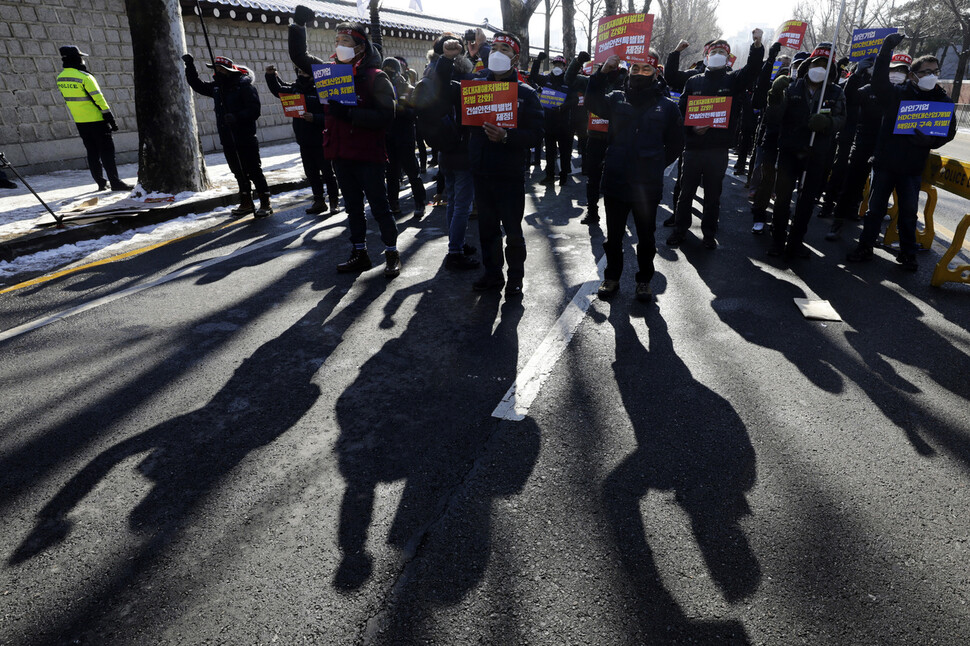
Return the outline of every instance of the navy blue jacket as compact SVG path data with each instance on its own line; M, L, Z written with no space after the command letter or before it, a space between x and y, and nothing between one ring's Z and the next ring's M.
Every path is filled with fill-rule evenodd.
M544 130L544 113L536 92L527 84L520 81L518 85L517 128L509 129L506 143L493 142L488 139L482 126L469 127L469 160L471 169L474 175L507 178L520 182L524 182L528 151L542 141ZM495 80L493 72L489 71L484 78L491 81ZM512 76L510 82L516 82L516 77Z

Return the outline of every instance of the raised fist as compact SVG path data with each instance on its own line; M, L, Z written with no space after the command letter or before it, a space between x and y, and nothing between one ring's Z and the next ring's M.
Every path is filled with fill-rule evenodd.
M763 36L763 30L759 28L755 28L752 32L753 41L760 44Z
M771 58L776 58L780 52L782 46L780 42L776 42L772 44L769 50L769 54Z
M893 50L906 38L905 34L897 32L892 34L887 35L883 43L883 49Z
M293 20L297 25L304 26L309 22L310 22L314 19L315 15L313 10L303 5L297 5L293 13Z
M691 45L688 41L681 39L676 47L674 51L679 52L681 52L686 49Z
M581 64L591 61L591 57L590 53L585 51L580 51L576 56L576 60Z
M194 58L191 54L185 53L181 58L183 62L184 62L186 66L190 66L194 64Z
M615 70L619 67L620 59L618 55L611 55L607 60L602 66L600 70L602 73L607 74Z
M548 59L548 54L544 51L543 51L536 55L536 60L540 62L544 61L544 60Z
M277 73L277 69L274 65L270 65L266 67L265 73L268 75L276 75Z

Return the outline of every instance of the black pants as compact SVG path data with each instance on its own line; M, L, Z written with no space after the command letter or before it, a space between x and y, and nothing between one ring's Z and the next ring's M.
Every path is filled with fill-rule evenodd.
M724 148L712 149L685 149L681 162L682 166L680 177L681 187L675 213L677 231L684 234L691 226L693 201L698 188L703 187L704 193L703 204L702 231L704 236L712 236L716 234L718 225L720 198L723 180L728 164L728 150Z
M823 188L828 168L826 155L800 157L794 153L787 151L779 151L772 222L772 237L777 246L785 245L789 248L796 248L802 244L814 209L815 203ZM790 231L788 227L791 210L791 201L795 186L805 172L805 179L800 188Z
M324 185L326 185L326 191L332 201L337 199L339 191L331 162L325 159L321 141L321 145L300 145L301 158L305 173L311 185L312 192L315 199L324 199Z
M571 171L571 163L572 143L573 135L571 131L561 132L546 132L545 139L546 161L546 171L548 175L556 175L556 159L558 155L560 163L560 173L568 175Z
M607 137L592 136L587 139L587 145L584 160L587 172L587 184L586 189L588 214L598 213L598 206L605 155L608 144Z
M115 160L115 149L111 132L106 122L98 121L99 122L75 123L86 150L89 169L94 180L100 185L106 184L102 168L109 181L120 181Z
M588 172L587 161L586 157L588 146L588 137L585 132L585 129L577 132L576 136L578 142L577 149L581 159L581 173L585 176Z
M767 209L770 204L772 196L775 190L776 176L776 168L778 156L777 144L764 144L760 165L761 178L755 193L751 210L753 217L753 222L767 222Z
M244 135L220 131L220 138L228 164L232 173L236 179L241 193L248 194L252 192L251 185L255 187L257 194L269 194L267 182L261 168L261 163L258 140L255 135Z
M835 209L836 203L844 185L848 168L851 146L851 142L840 142L837 151L831 164L827 180L824 187L823 206L823 211L830 213Z
M392 210L399 210L400 180L402 169L407 176L411 187L415 205L419 208L425 204L427 200L426 190L419 172L418 162L413 147L403 147L395 145L387 146L388 162L386 166L387 186L387 198Z
M642 197L631 203L606 196L604 200L606 214L607 238L603 245L608 260L604 274L606 279L619 280L623 270L623 241L629 214L632 210L635 231L638 238L637 252L638 270L635 279L637 283L650 281L654 273L653 261L656 255L656 246L655 235L657 210L662 197L662 185L650 188L641 188Z
M841 190L836 200L834 215L837 219L850 220L858 219L860 206L866 181L871 171L871 160L874 148L871 144L859 147L853 146L850 153Z
M743 128L738 132L737 155L737 160L733 170L741 172L748 168L748 160L752 151L755 132L754 128Z
M397 228L389 207L384 179L384 164L377 162L368 162L344 160L334 160L333 164L337 180L344 198L344 204L348 217L351 242L356 245L366 244L367 227L366 223L364 201L365 195L371 208L372 215L378 224L382 242L388 247L396 247L397 237Z
M505 261L508 266L508 278L522 278L524 274L524 265L526 258L526 249L522 225L525 203L525 194L523 178L505 178L483 175L474 175L475 199L478 210L478 221L483 264L486 274L493 276L501 276L503 267L502 239L503 229L505 236Z

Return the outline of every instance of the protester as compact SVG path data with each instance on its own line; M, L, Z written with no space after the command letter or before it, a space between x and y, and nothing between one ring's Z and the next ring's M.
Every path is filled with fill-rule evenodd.
M17 184L11 181L6 174L1 168L0 171L0 188L7 189L15 189L19 188Z
M847 255L850 262L870 261L874 255L873 248L887 210L890 196L896 191L898 211L897 222L900 244L896 260L905 270L918 271L916 231L919 189L922 175L931 149L939 148L956 136L956 118L951 118L947 136L933 136L916 129L910 134L894 134L901 101L910 101L953 103L946 91L937 84L940 72L940 62L935 56L927 55L914 60L906 81L895 85L888 74L893 51L905 37L901 32L886 36L874 65L872 76L872 88L879 102L885 109L873 159L873 172L868 207L856 249Z
M518 108L516 127L507 129L488 123L481 127L471 127L469 134L469 156L474 182L484 273L472 286L479 291L500 289L504 284L506 297L517 297L522 295L526 249L522 226L525 204L525 168L528 151L540 141L543 135L543 111L536 92L518 78L516 70L520 54L520 42L517 36L507 32L497 32L493 38L491 50L488 56L486 80L513 82L517 86ZM508 285L503 275L502 230L505 234L505 261L507 265Z
M411 100L412 86L404 76L400 60L394 57L387 57L382 63L382 69L393 85L397 99L395 117L387 133L385 142L388 156L386 171L388 200L392 214L398 216L402 213L399 201L400 186L402 173L406 175L411 186L415 217L424 217L427 199L426 190L420 173L416 150L415 112Z
M702 226L704 246L711 250L717 247L716 235L718 224L722 185L728 162L728 150L735 140L741 105L739 97L752 86L759 72L764 55L764 48L761 42L762 30L756 29L752 31L753 40L745 66L739 71L728 71L727 63L730 52L730 45L724 40L713 41L705 53L705 71L687 80L680 101L681 114L686 115L689 96L729 96L733 98L727 128L685 126L685 147L682 161L680 194L676 204L674 232L667 239L668 246L677 247L684 241L692 219L693 202L698 188L703 186L704 194Z
M591 110L609 120L609 142L606 152L602 186L606 214L607 238L604 244L607 261L603 282L599 288L599 296L604 299L612 297L618 290L623 267L623 241L628 218L632 210L638 243L637 254L639 269L636 275L636 299L646 302L652 298L650 281L654 273L656 214L663 195L664 169L677 159L684 144L683 122L677 105L664 96L657 72L659 61L656 52L650 50L647 63L632 63L625 88L607 93L609 82L608 75L618 69L620 58L612 55L597 73L590 78L586 96Z
M309 215L327 214L328 208L324 193L324 184L330 199L330 208L331 214L339 210L338 195L339 191L331 163L324 157L323 138L325 113L319 99L312 75L297 67L296 72L296 81L291 84L281 81L275 66L271 65L266 68L265 76L270 92L278 98L281 93L298 94L304 98L306 109L303 115L292 119L292 125L295 137L300 149L301 159L306 176L310 183L314 202L305 210Z
M381 239L385 246L385 277L398 277L402 268L397 246L398 230L389 206L385 182L385 165L388 160L385 143L386 133L394 118L395 102L393 85L380 68L383 59L366 34L366 27L354 21L336 24L335 52L334 61L352 66L357 105L349 106L330 98L326 107L324 149L326 158L332 161L348 217L352 250L349 260L337 265L337 272L359 273L372 267L366 244L367 230L364 203L365 195L380 230ZM307 52L306 22L313 20L314 12L306 6L297 5L289 29L289 54L293 63L305 71L312 72L312 65L325 62Z
M540 64L549 57L545 52L540 52L534 60L528 82L542 91L560 92L566 95L562 104L557 106L544 106L544 142L546 157L546 171L541 183L553 183L557 180L556 161L559 160L559 185L564 187L571 171L571 160L573 133L571 126L571 109L577 102L576 93L567 85L565 76L566 66L566 59L560 55L552 58L550 74L539 74Z
M101 192L110 186L112 191L125 191L133 188L119 178L115 158L115 150L112 133L119 129L95 77L88 72L84 59L88 54L81 52L77 46L63 46L59 49L64 70L57 76L57 86L66 103L86 150L89 170Z
M273 213L270 203L270 193L267 182L261 168L258 140L256 136L256 122L260 115L260 101L251 74L247 68L238 66L229 58L218 56L205 66L214 69L214 81L202 82L196 69L192 55L186 53L182 58L185 64L186 76L190 87L200 94L214 99L215 111L220 140L229 166L238 184L240 195L240 205L230 213L235 216L241 216L251 213L257 218L267 217ZM260 207L256 209L253 201L252 186L260 198Z

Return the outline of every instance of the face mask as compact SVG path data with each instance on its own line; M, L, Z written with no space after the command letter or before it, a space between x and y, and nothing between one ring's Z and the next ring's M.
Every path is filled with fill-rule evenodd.
M813 83L821 83L826 77L826 69L823 67L813 67L808 70L808 79Z
M356 54L355 49L352 47L338 45L335 49L336 57L339 62L350 62L355 58Z
M511 58L500 52L494 51L490 53L488 60L488 69L494 73L501 73L508 72L511 68Z
M903 72L890 72L889 77L890 83L895 84L893 85L903 83L906 79L907 75Z
M925 76L919 79L918 84L919 89L926 91L933 90L937 83L938 76L934 75L928 75L930 76Z
M558 67L554 67L551 72L553 75L558 76L562 75L564 73L563 69Z
M720 69L725 67L727 62L727 56L723 54L712 54L705 58L705 65L709 68L715 70Z

